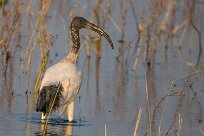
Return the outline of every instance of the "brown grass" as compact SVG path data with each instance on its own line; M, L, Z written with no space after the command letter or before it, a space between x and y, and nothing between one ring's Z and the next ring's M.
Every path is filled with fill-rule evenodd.
M175 82L183 80L187 77L194 76L203 72L202 65L202 35L199 12L202 12L199 8L201 2L196 0L175 1L155 0L149 1L148 7L142 7L144 11L137 10L140 5L137 1L129 0L125 1L121 0L117 2L111 1L106 1L98 0L90 13L91 17L96 24L110 32L111 36L119 33L120 36L116 38L114 42L117 52L117 63L123 64L127 60L129 61L127 67L132 67L136 75L137 74L139 61L144 62L145 87L146 97L146 105L147 115L148 135L154 135L153 127L157 129L158 135L169 135L178 120L177 131L178 129L178 136L182 135L182 127L184 126L180 112L183 100L186 92L183 90L178 90L174 89ZM11 2L4 0L0 2L1 13L0 16L1 18L0 23L1 27L0 36L0 52L1 64L3 65L2 72L4 76L8 71L12 57L20 54L22 72L25 72L28 80L26 82L27 86L26 93L31 87L32 84L36 95L39 89L41 80L45 71L49 57L50 50L58 37L53 34L47 32L47 17L53 1L51 0L38 1L39 11L33 11L32 7L35 3L35 1L23 1L15 0ZM151 90L152 92L151 84L148 78L154 71L156 56L156 51L163 51L163 47L167 53L167 51L169 46L174 46L180 50L183 48L187 48L191 52L198 47L198 57L195 64L193 60L188 59L189 74L184 75L172 81L169 89L166 95L159 99L159 100L154 106L154 108L151 112ZM22 20L23 11L22 9L24 2L26 6L26 17L35 20L35 25L30 21L27 22L27 29L31 28L30 35L26 44L21 46L22 50L19 54L18 50L19 46L17 46L21 38ZM87 57L91 57L92 47L94 45L94 52L99 59L103 51L102 48L102 41L101 37L97 38L91 34L91 35L82 39L86 42ZM164 119L166 118L165 113L170 95L178 97L177 105L175 105L175 113L167 127L166 130L162 129ZM75 7L68 1L69 17L71 18L76 15L80 16L84 16L88 6L86 3L82 8L78 6ZM32 69L33 59L33 55L38 48L40 57L38 70ZM134 23L136 36L132 36L137 40L133 40L125 35L129 33L126 29L128 25L132 25ZM137 132L141 118L142 110L140 107L134 129L134 136L139 135ZM113 9L118 6L118 18L114 18ZM158 116L161 112L161 116L159 119L159 123L156 127L154 122ZM34 85L32 83L32 74L37 72ZM107 129L105 124L104 135L108 135ZM134 22L130 22L128 17L132 17ZM190 39L195 39L196 43L191 43ZM182 18L177 18L178 14L182 14ZM9 9L8 3L10 3L11 9ZM71 40L67 40L70 46ZM199 130L203 135L203 129ZM195 98L196 93L192 91ZM132 59L125 59L126 56ZM82 43L82 48L86 44ZM111 27L108 26L110 23ZM192 35L188 37L187 35ZM134 59L131 58L132 55Z
M140 107L136 121L136 123L133 136L137 136L137 134L138 136L137 131L141 117L142 113L142 108Z

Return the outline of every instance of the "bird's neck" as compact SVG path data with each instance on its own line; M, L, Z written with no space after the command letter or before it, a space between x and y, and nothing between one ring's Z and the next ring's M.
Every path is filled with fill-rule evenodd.
M78 59L78 53L76 53L71 50L65 59L65 61L69 63L74 63L75 65Z
M65 60L71 63L76 63L78 59L78 57L80 46L79 30L80 29L78 29L74 27L69 28L71 29L71 34L72 46L70 51Z
M72 44L71 51L77 53L78 53L80 48L80 40L79 33L79 29L76 28L71 26L70 30L71 28L71 33L70 31L71 35Z

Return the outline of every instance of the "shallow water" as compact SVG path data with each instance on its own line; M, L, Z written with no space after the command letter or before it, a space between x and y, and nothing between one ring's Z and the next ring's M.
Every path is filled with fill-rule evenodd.
M140 135L150 135L149 130L150 121L152 123L152 135L158 135L159 126L161 127L161 135L165 134L171 125L171 122L175 120L168 135L177 135L178 131L178 114L180 114L182 121L181 135L201 135L204 130L203 116L204 94L204 73L203 71L187 76L176 81L171 89L179 93L175 94L171 93L166 104L164 100L154 114L154 111L158 104L169 92L172 81L199 69L203 69L203 52L201 55L198 67L193 68L186 65L190 62L196 65L198 58L199 51L198 46L198 40L195 31L191 29L186 34L180 50L175 44L181 36L181 32L167 42L168 49L165 49L166 42L158 39L151 43L156 47L152 55L153 60L150 69L146 67L144 59L144 52L140 57L137 68L136 75L133 70L135 51L136 38L138 37L135 26L135 21L129 9L126 16L127 21L124 30L125 37L122 42L117 42L123 37L117 28L109 18L105 25L105 29L110 35L115 46L113 51L108 44L103 38L102 43L101 59L96 58L93 50L91 50L91 58L86 57L86 50L87 40L81 39L81 47L78 65L83 75L81 89L75 100L75 112L74 117L75 123L72 124L68 123L66 117L61 118L57 112L52 114L48 122L46 135L101 136L105 135L105 127L108 135L125 136L132 136L134 133L137 115L140 107L143 109L137 133ZM32 46L36 44L33 53L31 62L27 69L27 63L29 56L29 52L24 59L22 55L29 43L32 32L32 28L28 26L29 21L34 26L37 21L34 16L26 16L26 4L22 2L21 24L22 22L18 40L12 39L11 45L21 45L16 50L12 50L12 57L6 63L5 54L1 54L0 75L0 135L43 135L44 124L40 119L40 113L35 112L35 107L36 95L33 90L35 81L40 64L40 50L38 44L31 40ZM47 67L51 66L59 61L67 54L69 47L66 42L65 38L68 34L67 30L70 24L69 14L79 15L96 22L91 15L95 2L74 2L58 1L53 1L48 12L48 17L46 18L47 32L58 35L56 40L50 51ZM147 1L142 1L140 6L137 4L141 1L136 1L135 6L137 10L145 19L148 18L148 8L151 4ZM112 18L118 26L120 19L119 8L120 2L114 0L112 10ZM32 2L33 5L31 10L36 16L39 2ZM202 43L204 43L203 32L203 19L200 19L198 24L202 35ZM176 23L181 23L184 14L178 11ZM6 7L7 11L14 6L11 0ZM89 31L82 30L81 35L86 36ZM161 125L159 125L163 110L165 108ZM104 2L104 6L108 6L108 2ZM100 14L107 11L101 9ZM125 48L131 44L130 50ZM203 4L198 8L203 9ZM143 46L147 41L143 41ZM64 25L63 19L66 23ZM157 38L153 37L153 40ZM76 9L71 8L76 7Z

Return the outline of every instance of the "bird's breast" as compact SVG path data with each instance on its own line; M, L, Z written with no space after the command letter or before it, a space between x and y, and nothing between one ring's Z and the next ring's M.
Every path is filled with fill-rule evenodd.
M70 82L70 80L75 80L77 76L81 73L78 69L76 65L72 63L58 63L54 65L47 69L45 73L41 83L41 87L55 83L58 83L63 81L63 82L65 81Z

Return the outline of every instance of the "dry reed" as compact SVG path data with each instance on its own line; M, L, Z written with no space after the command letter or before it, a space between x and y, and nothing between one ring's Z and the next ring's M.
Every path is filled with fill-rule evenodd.
M46 134L47 126L49 118L52 112L53 107L58 93L59 93L60 85L58 85L57 93L56 93L52 103L51 107L47 108L49 109L48 113L44 127L43 134L43 136L47 135Z
M176 1L152 0L150 5L147 18L136 10L138 4L135 4L133 0L125 1L120 0L117 5L119 8L118 14L120 19L119 23L115 20L112 13L115 5L112 0L103 5L102 1L98 0L92 12L98 25L105 27L105 24L109 19L116 30L116 33L122 34L119 41L121 44L118 51L118 58L124 55L128 47L126 45L128 39L125 34L126 29L126 25L129 25L127 15L130 8L135 21L137 37L135 45L136 50L134 53L134 61L133 68L136 73L139 60L145 59L145 82L146 94L147 112L149 128L149 135L153 135L152 133L153 121L155 120L157 111L162 107L162 112L158 127L158 136L162 135L161 132L166 130L161 129L164 118L165 111L167 107L169 96L179 96L180 100L176 107L176 111L173 118L170 123L165 135L168 135L176 121L178 116L178 136L180 136L183 124L179 110L182 103L182 98L186 93L182 90L175 90L173 89L175 82L204 71L198 67L201 61L202 47L202 35L201 26L199 26L199 20L196 15L197 6L199 5L199 1L187 0L183 3ZM194 31L198 42L198 58L195 66L192 61L188 63L191 73L180 77L171 82L171 84L167 94L161 98L155 107L151 117L150 102L151 97L150 94L151 90L149 84L148 77L147 79L148 70L154 67L153 62L155 58L154 50L160 50L158 44L172 45L174 44L169 44L170 41L179 40L175 44L180 50L184 45L185 36L188 34L190 27ZM27 2L26 7L27 15L32 17L37 21L32 27L32 31L27 44L26 43L25 49L21 54L23 62L22 61L22 69L25 68L28 78L30 79L33 71L32 67L33 55L37 47L40 51L40 65L37 72L34 88L36 93L39 89L41 80L46 68L47 62L49 58L49 52L52 48L52 46L55 41L56 37L47 32L47 24L46 19L52 0L39 1L40 10L38 14L32 12L30 6L34 1ZM5 7L9 0L0 1L0 7L4 7L1 10L3 14L1 23L0 44L1 59L5 59L6 64L3 69L3 73L7 72L8 63L16 51L16 47L12 45L13 41L20 35L21 23L22 3L17 0L13 2L13 12L8 8L5 12ZM87 56L91 56L91 43L95 43L94 47L96 56L100 57L102 51L101 48L101 38L97 39L90 37L92 38L86 37ZM79 11L79 16L86 8L87 4L81 9L74 9L69 2L70 17L75 16L75 10ZM134 131L134 136L137 135L137 131L142 112L140 107L138 114ZM180 8L186 12L182 20L180 22L176 17L178 12L181 12ZM108 136L106 124L105 124L104 136ZM27 91L30 85L30 80L27 81ZM203 135L204 133L200 127L200 131ZM144 59L140 56L144 54ZM102 16L98 13L103 12ZM180 35L177 39L176 35ZM5 58L1 56L5 54ZM26 59L26 64L23 63ZM133 48L129 49L133 51Z
M189 74L184 75L172 81L171 84L170 88L166 97L161 99L163 100L162 101L164 100L164 104L160 120L158 128L158 136L162 135L161 134L161 128L164 116L164 113L166 109L166 104L167 106L169 95L170 97L172 93L172 89L173 91L175 93L173 89L172 88L173 88L176 82L177 81L182 79L186 79L184 78L195 75L199 73L202 73L204 70L199 70L195 72L193 72ZM178 113L179 109L179 107L182 105L180 104L178 105L177 106L177 110L176 114ZM166 134L168 134L169 130L170 130L171 126L170 127ZM176 116L177 115L175 115L174 120Z
M139 109L138 115L136 121L136 123L133 136L137 136L137 131L141 117L143 108L142 110L141 106Z
M179 113L178 124L178 136L181 136L182 123L181 113L180 115Z
M107 136L107 128L105 123L104 130L104 136Z

